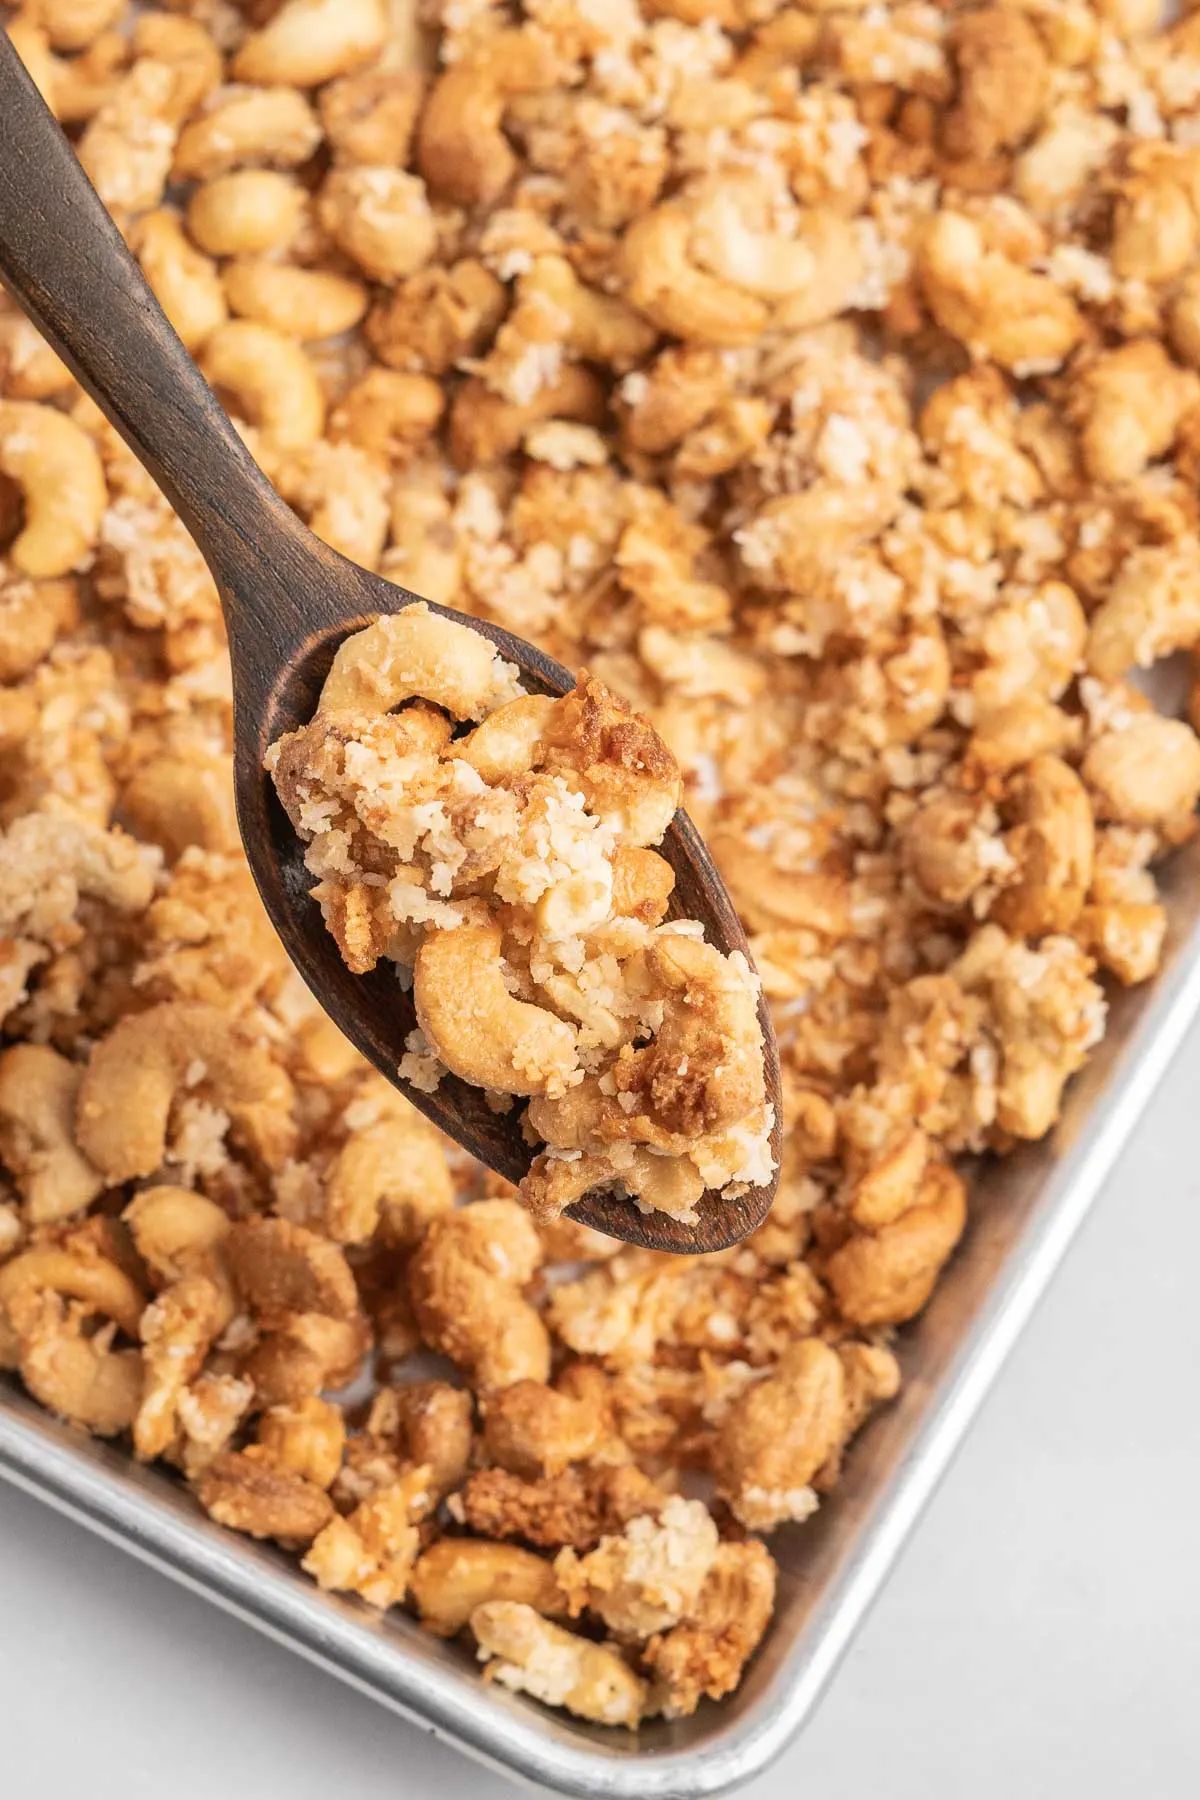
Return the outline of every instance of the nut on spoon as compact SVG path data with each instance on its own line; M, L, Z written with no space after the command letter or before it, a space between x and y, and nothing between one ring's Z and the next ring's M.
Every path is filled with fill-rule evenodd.
M238 817L246 854L268 914L300 975L345 1036L426 1115L482 1162L515 1183L526 1173L535 1155L522 1136L518 1113L493 1114L482 1091L448 1075L432 1094L412 1089L396 1073L415 1020L412 998L386 969L364 976L350 973L310 894L302 849L263 769L268 744L311 719L336 650L344 637L417 598L346 560L317 539L270 487L165 318L113 223L4 34L0 32L0 277L136 454L189 530L214 576L228 631L234 691L234 776ZM775 1196L774 1181L731 1201L709 1192L699 1204L699 1223L689 1226L610 1192L594 1192L567 1210L570 1217L629 1243L692 1254L723 1249L759 1225ZM747 951L745 934L705 846L682 810L659 847L676 874L671 916L697 918L718 949ZM527 691L559 696L574 685L571 673L528 643L490 623L433 607L486 636L518 668ZM780 1069L770 1017L760 996L767 1096L776 1113L772 1149L778 1167L781 1151Z

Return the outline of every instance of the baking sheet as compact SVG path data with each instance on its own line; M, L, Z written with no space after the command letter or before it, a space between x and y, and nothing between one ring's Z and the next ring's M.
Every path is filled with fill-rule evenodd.
M921 1320L898 1335L906 1383L897 1402L877 1415L853 1444L836 1492L809 1523L777 1533L771 1544L780 1564L779 1606L771 1633L737 1693L718 1706L706 1702L692 1719L653 1722L634 1735L589 1726L480 1682L468 1648L435 1640L402 1612L381 1617L359 1602L320 1593L287 1556L213 1526L168 1472L136 1466L127 1454L57 1423L28 1400L13 1377L0 1377L0 1475L429 1731L518 1780L594 1800L679 1800L724 1793L759 1774L802 1726L1200 1006L1200 843L1167 864L1163 884L1171 925L1163 970L1148 987L1114 995L1109 1034L1070 1090L1062 1119L1049 1139L984 1168L974 1184L970 1230Z

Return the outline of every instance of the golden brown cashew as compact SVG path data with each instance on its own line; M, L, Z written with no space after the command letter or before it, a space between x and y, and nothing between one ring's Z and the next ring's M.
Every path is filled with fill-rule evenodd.
M458 719L479 719L518 692L515 672L482 634L433 613L420 601L347 638L340 647L320 694L319 711L375 715L390 712L414 696L428 700Z
M0 1266L0 1309L8 1308L19 1292L50 1292L67 1299L79 1300L88 1311L99 1312L122 1328L126 1335L136 1340L146 1297L131 1277L102 1251L94 1239L77 1230L59 1243L32 1247Z
M177 214L167 209L158 209L141 217L131 238L142 270L169 320L188 350L195 353L229 315L216 264L188 241Z
M334 243L373 280L389 284L414 274L432 258L437 244L436 224L422 179L401 170L368 165L333 169L323 182L317 203L319 221Z
M485 39L476 53L442 71L427 101L419 123L416 150L417 166L437 196L460 206L488 204L502 192L515 171L517 160L500 126L508 103L519 94L543 91L559 80L559 65L547 39L536 38L524 30L503 30Z
M440 385L428 377L375 366L348 390L329 419L329 436L336 441L348 440L385 462L408 463L414 452L436 429L444 408L444 397ZM415 589L431 599L427 588Z
M264 259L246 259L228 263L223 272L224 293L233 314L259 322L291 339L318 340L348 331L362 319L367 307L367 293L362 284L330 271L309 269Z
M79 1093L76 1135L84 1152L113 1183L152 1174L163 1162L172 1105L194 1084L229 1114L234 1130L268 1166L279 1166L294 1144L291 1081L262 1045L253 1041L219 1008L198 1003L168 1001L121 1019L94 1048Z
M221 1207L204 1196L182 1187L160 1185L145 1189L132 1200L121 1215L140 1254L158 1285L167 1286L189 1275L205 1275L218 1289L229 1291L230 1279L221 1250L232 1223ZM232 1297L230 1293L228 1311L232 1315Z
M131 1349L112 1351L113 1324L89 1337L83 1332L90 1308L82 1305L69 1305L56 1293L24 1289L10 1300L9 1309L19 1344L19 1368L22 1380L34 1398L50 1410L100 1436L116 1436L131 1425L140 1403L143 1378L141 1352Z
M19 313L6 314L0 311L0 392L12 399L43 401L65 393L73 386L74 377L40 335L31 321Z
M47 1045L21 1043L0 1052L0 1152L21 1193L28 1222L35 1225L57 1222L83 1210L104 1188L103 1178L77 1150L73 1132L77 1094L84 1071Z
M87 565L96 546L101 518L108 501L102 464L93 440L66 414L36 402L0 401L0 474L14 482L21 491L25 510L24 526L7 552L18 570L35 577L58 577Z
M608 1725L636 1727L647 1709L649 1690L614 1645L594 1643L543 1619L531 1606L508 1600L492 1600L476 1608L469 1622L485 1656L489 1657L488 1677L516 1692L525 1692L547 1704L559 1706L580 1717Z
M419 1329L427 1344L458 1363L480 1388L501 1388L524 1378L545 1382L550 1374L550 1339L544 1323L522 1292L541 1264L544 1253L534 1225L519 1205L510 1200L487 1200L434 1219L409 1266L409 1292Z
M494 784L527 772L534 767L536 749L554 710L555 701L546 695L522 695L496 709L470 733L455 742L453 755L473 766L486 782Z
M768 304L751 291L704 269L692 257L693 212L683 199L663 203L628 229L622 242L619 263L627 299L661 329L687 340L732 347L753 343L765 330L769 316Z
M15 682L30 672L45 658L61 634L78 622L78 584L72 579L38 581L7 573L0 566L0 683Z
M497 460L515 450L531 427L547 419L563 419L595 426L603 423L606 407L605 388L591 371L576 363L568 363L529 400L518 403L490 390L479 376L470 378L458 390L451 405L449 424L449 450L455 466L466 471Z
M419 950L414 969L413 996L418 1022L436 1055L458 1076L478 1087L514 1094L562 1094L569 1078L578 1068L575 1034L571 1027L543 1008L513 998L503 981L502 932L498 926L485 922L429 932Z
M791 1345L767 1379L753 1385L727 1415L717 1435L713 1458L719 1493L727 1499L736 1517L751 1529L769 1529L789 1518L803 1519L817 1504L809 1489L813 1478L845 1437L847 1428L843 1367L832 1347L811 1336Z
M139 1326L142 1343L143 1393L133 1428L135 1454L144 1461L164 1455L179 1434L179 1403L192 1379L200 1373L211 1344L227 1320L218 1288L202 1275L188 1275L170 1285L145 1309Z
M234 58L231 70L234 80L295 88L315 87L371 61L383 47L389 31L388 13L381 0L286 0L263 27L248 36Z
M201 362L202 372L214 387L227 389L246 410L246 415L280 449L295 449L316 441L323 431L326 404L315 368L297 342L264 325L247 320L234 320L220 327L208 340Z
M74 915L81 894L102 902L120 915L133 916L143 911L153 894L155 871L143 847L117 829L105 830L72 814L24 813L0 838L0 931L52 935L55 926Z
M175 180L208 180L249 165L288 169L305 162L320 142L321 132L314 112L302 94L291 89L233 88L225 89L206 112L186 125L177 143L172 171Z
M1085 786L1073 769L1056 756L1039 756L1014 775L1007 784L1003 810L1008 829L1004 845L1019 867L1019 879L996 896L989 915L1014 936L1036 937L1070 930L1078 918L1092 881L1095 833L1091 806Z
M565 1602L550 1564L544 1558L513 1545L446 1537L431 1546L417 1561L411 1577L411 1593L423 1625L437 1636L451 1637L466 1626L477 1606L496 1599L529 1604L537 1613L555 1618L565 1616Z
M402 1114L353 1131L333 1161L326 1181L324 1225L336 1243L366 1243L379 1231L386 1243L404 1248L418 1241L430 1219L449 1209L453 1202L453 1184L443 1147L435 1130L415 1110L406 1107Z
M317 1396L309 1396L296 1404L271 1407L263 1415L258 1424L257 1439L275 1467L301 1477L322 1489L330 1489L340 1469L346 1440L345 1417L338 1406Z
M240 169L218 176L197 188L187 204L186 219L189 234L200 248L213 256L254 256L280 248L294 236L305 212L306 192L295 178L283 172L261 169Z

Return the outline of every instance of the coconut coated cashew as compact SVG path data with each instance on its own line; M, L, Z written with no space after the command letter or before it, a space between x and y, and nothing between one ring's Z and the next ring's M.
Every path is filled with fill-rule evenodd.
M202 371L212 386L229 390L248 416L279 449L297 449L320 438L325 420L325 402L316 370L298 343L265 325L241 318L224 324L209 338L201 362Z
M515 678L488 640L480 634L430 611L422 602L380 618L375 625L348 638L339 649L321 692L319 710L325 713L343 711L372 715L388 713L413 697L428 699L458 719L481 718L495 705L516 691Z
M83 1211L104 1188L104 1179L76 1147L73 1130L77 1095L84 1071L46 1044L19 1043L0 1053L0 1155L13 1175L24 1202L25 1216L31 1225L54 1223Z
M108 501L102 463L93 441L71 418L51 407L34 402L0 401L0 473L18 485L24 502L25 522L8 553L15 567L33 577L59 577L88 564L97 542L101 519Z
M80 1147L112 1183L152 1174L163 1162L172 1105L195 1084L229 1114L234 1129L268 1166L278 1166L290 1152L295 1136L291 1118L292 1082L263 1046L248 1039L222 1009L199 1003L168 1001L122 1019L94 1048L79 1093L76 1130Z
M498 925L484 922L429 933L415 962L413 993L418 1022L438 1057L456 1074L474 1086L514 1094L561 1094L578 1065L575 1036L570 1026L545 1009L513 998L503 982L502 933Z

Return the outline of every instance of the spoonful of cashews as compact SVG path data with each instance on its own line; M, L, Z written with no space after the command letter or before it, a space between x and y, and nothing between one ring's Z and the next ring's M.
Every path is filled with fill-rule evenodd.
M153 477L203 553L221 595L233 672L235 797L245 852L270 919L297 969L342 1033L426 1115L488 1167L514 1183L537 1219L566 1216L635 1245L693 1254L735 1244L762 1221L776 1192L781 1144L780 1061L739 919L703 843L682 810L679 766L653 728L586 671L579 677L498 625L427 603L347 560L316 538L270 486L164 316L60 130L0 33L0 277ZM72 506L67 470L49 470L45 490L26 493L26 534L36 541L36 509Z

